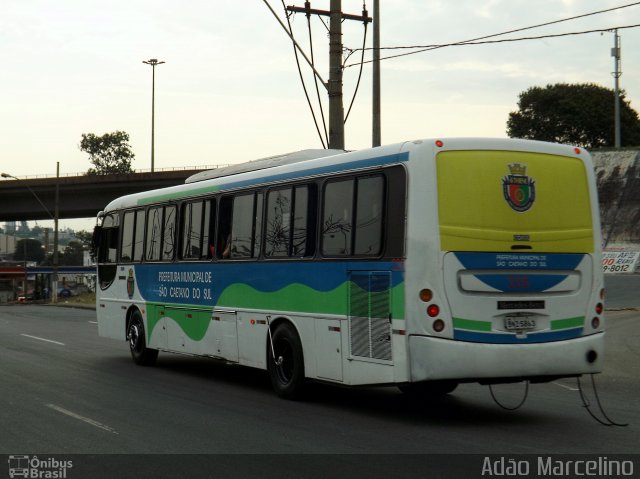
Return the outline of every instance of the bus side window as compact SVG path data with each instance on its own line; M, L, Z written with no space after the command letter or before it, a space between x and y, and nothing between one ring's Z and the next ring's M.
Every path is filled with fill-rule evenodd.
M146 234L146 261L158 261L160 258L161 245L162 223L163 207L155 207L148 210Z
M265 257L305 257L314 255L314 247L316 214L315 185L301 185L299 186L271 190L267 197L266 229L264 251Z
M124 215L122 225L122 239L120 251L120 262L130 262L132 259L132 253L133 243L135 212L133 211L127 211Z
M271 257L288 256L290 247L290 221L292 201L292 192L291 188L282 188L270 191L267 197L267 216L265 246L265 257Z
M216 211L215 204L215 199L204 201L204 212L202 234L202 251L201 257L204 259L211 259L214 255L215 248L214 247L214 238L215 216Z
M358 180L356 211L355 238L355 244L354 253L357 255L377 255L381 252L382 244L383 220L384 184L384 180L382 176L366 177Z
M174 258L176 239L176 206L165 206L162 242L163 245L162 250L162 261L170 261Z
M384 200L384 190L385 184L384 177L380 175L360 177L353 179L331 181L326 184L323 197L322 254L328 256L348 256L355 255L378 256L382 251Z
M231 223L233 203L233 197L227 196L220 199L220 204L218 218L218 231L215 252L218 258L226 259L230 257L231 249Z
M228 258L237 259L258 257L260 252L260 240L262 236L262 213L263 193L252 193L223 197L220 203L218 230L218 247L216 248L218 257L224 259Z
M119 217L113 214L109 214L104 219L99 232L100 236L99 243L99 248L97 253L98 263L116 263L118 259L119 223Z
M210 259L213 255L213 240L212 229L215 223L212 219L215 211L215 200L213 200L214 208L212 211L212 200L196 201L182 204L180 219L180 259Z
M133 260L138 262L143 260L144 248L145 217L145 210L138 210L136 213L135 229L133 247Z
M230 254L230 258L248 258L253 256L252 251L252 243L254 219L254 194L237 195L234 199L233 205L232 224L231 247Z
M333 181L326 184L324 191L324 199L322 233L322 253L329 256L348 255L352 254L352 216L354 188L354 179Z

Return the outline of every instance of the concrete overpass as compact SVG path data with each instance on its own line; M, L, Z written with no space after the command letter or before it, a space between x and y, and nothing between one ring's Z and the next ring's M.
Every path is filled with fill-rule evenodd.
M0 180L0 221L14 221L51 219L55 209L55 186L59 183L59 218L64 219L93 217L113 199L126 194L182 184L187 177L211 167L201 169L178 170L108 175L94 175L66 176L58 178L10 179ZM52 215L48 214L38 201L35 195L39 198Z

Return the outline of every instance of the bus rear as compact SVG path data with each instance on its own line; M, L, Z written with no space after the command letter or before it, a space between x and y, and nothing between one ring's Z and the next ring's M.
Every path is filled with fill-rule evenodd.
M525 379L541 381L601 371L603 354L603 279L600 267L600 228L594 175L590 157L586 151L574 147L518 140L449 140L435 143L428 154L435 184L429 199L437 204L433 217L424 223L434 231L409 231L407 263L411 269L412 257L419 254L419 243L411 242L411 236L437 234L432 254L421 260L423 271L409 275L421 283L414 288L430 292L418 295L408 291L407 304L413 304L415 314L408 321L411 373L411 381L442 380L497 382ZM410 201L410 220L416 221L416 199L421 196L413 188L416 198Z

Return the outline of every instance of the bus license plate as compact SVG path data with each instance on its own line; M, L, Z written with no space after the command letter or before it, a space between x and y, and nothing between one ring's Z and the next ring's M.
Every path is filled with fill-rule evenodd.
M534 330L536 327L536 321L534 318L517 316L507 316L504 321L505 329L509 331L523 331Z

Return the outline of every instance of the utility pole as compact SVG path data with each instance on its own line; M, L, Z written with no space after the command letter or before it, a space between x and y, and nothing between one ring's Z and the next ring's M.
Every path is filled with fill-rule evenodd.
M621 44L617 28L614 31L614 46L611 51L611 56L614 57L615 66L615 70L613 74L614 78L614 127L615 131L614 138L614 144L615 148L621 148L621 135L620 112L619 78L622 74L621 69Z
M60 171L59 161L56 165L56 183L55 192L54 215L54 249L53 254L52 295L52 302L57 304L58 296L58 281L59 259L59 193Z
M151 59L147 61L142 62L152 66L152 117L151 140L151 172L154 172L154 147L155 141L154 137L155 133L155 67L166 62L162 61L159 61L156 59Z
M330 4L329 49L329 70L328 90L329 100L329 149L337 149L344 150L345 143L344 132L344 116L342 82L342 21L341 0L331 0Z
M380 4L379 0L374 0L373 13L373 83L372 88L373 92L372 105L372 146L376 147L381 145L381 106L380 63L380 13L379 8Z
M287 6L286 11L325 16L329 16L330 21L329 28L329 36L330 40L329 49L329 78L326 85L329 98L329 149L345 149L343 93L342 89L343 85L342 80L343 75L342 54L343 47L342 40L342 20L355 20L367 23L373 21L364 11L362 15L343 14L341 8L341 0L330 0L330 11L310 9L310 2L306 0L305 7Z

